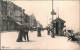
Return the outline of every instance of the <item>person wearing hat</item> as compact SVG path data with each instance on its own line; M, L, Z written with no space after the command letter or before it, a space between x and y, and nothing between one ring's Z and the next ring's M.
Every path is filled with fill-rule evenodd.
M28 34L29 30L28 26L27 26L23 24L24 25L20 25L19 29L18 27L19 34L18 35L17 42L22 42L22 36L25 40L26 42L26 36L28 41L29 41L29 39Z

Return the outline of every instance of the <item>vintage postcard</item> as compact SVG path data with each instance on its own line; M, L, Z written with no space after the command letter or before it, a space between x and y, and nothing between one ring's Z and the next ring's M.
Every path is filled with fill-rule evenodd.
M10 50L80 50L80 0L0 0L0 48L1 50L5 49Z

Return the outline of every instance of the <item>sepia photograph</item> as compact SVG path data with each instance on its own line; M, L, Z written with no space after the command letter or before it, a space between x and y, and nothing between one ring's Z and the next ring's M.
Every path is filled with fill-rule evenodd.
M1 50L5 49L10 50L80 50L80 0L0 0L0 48Z

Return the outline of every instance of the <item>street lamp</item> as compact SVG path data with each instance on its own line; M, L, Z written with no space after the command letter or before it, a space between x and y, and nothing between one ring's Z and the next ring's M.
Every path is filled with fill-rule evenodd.
M56 12L54 12L53 5L53 0L52 1L52 13L51 11L52 19L52 31L51 29L52 32L51 37L55 37L54 34L54 29L53 24L54 18L53 20L53 15L56 15Z

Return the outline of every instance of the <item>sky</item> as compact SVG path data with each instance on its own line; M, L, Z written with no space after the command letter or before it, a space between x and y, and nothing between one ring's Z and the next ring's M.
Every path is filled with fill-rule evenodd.
M79 16L80 18L79 13L79 1L54 1L53 4L54 10L56 13L56 15L54 15L53 19L56 19L59 13L59 18L63 19L65 22L66 20L65 24L67 29L72 29L77 32L78 30L79 32ZM44 26L42 27L45 27L50 23L52 18L51 14L52 8L52 2L50 1L12 1L12 2L21 7L24 9L25 9L25 13L29 15L34 14L34 15L39 22Z

